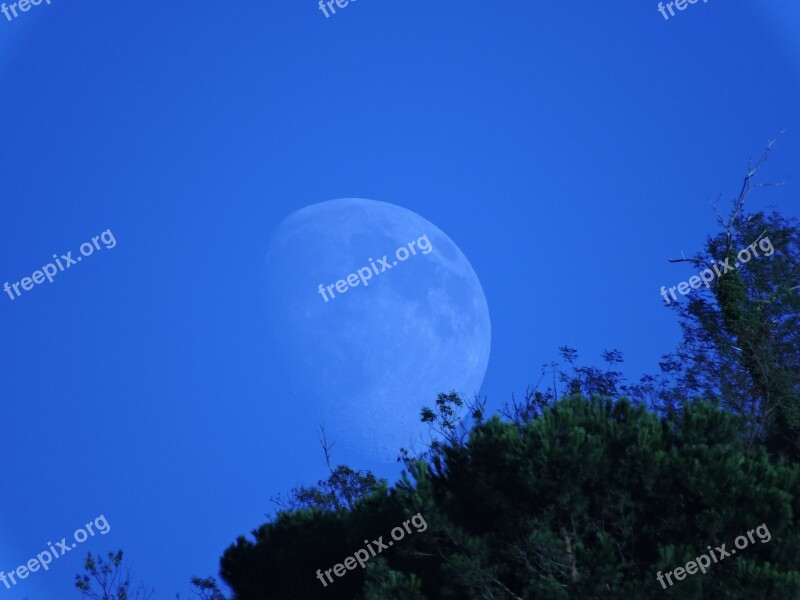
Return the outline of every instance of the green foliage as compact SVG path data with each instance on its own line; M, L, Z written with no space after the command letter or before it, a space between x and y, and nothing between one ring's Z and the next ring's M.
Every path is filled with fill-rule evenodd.
M193 588L193 594L201 600L227 600L224 594L213 577L204 578L192 577L190 581Z
M377 492L386 485L385 481L377 478L369 471L355 470L345 465L337 465L331 472L327 479L318 481L315 486L299 486L293 490L288 499L277 498L273 501L286 510L294 510L302 508L315 508L333 511L344 509L352 509L361 497Z
M475 431L467 447L449 449L444 471L435 478L435 487L453 526L448 557L461 556L450 576L464 580L466 564L472 584L500 597L507 588L520 597L559 597L559 586L570 597L618 597L653 588L656 570L669 570L683 563L659 561L659 551L675 546L686 547L684 563L709 542L725 542L765 521L787 533L796 531L794 520L798 469L771 465L765 453L749 455L742 448L737 420L709 405L691 403L667 421L625 401L571 399L559 402L522 428L495 419ZM704 577L703 585L712 598L716 590L735 598L743 590L758 590L720 576L721 571ZM795 569L798 541L785 539L787 554L781 564L774 533L770 557L788 571ZM495 596L468 593L463 597L478 598Z
M366 577L364 588L363 600L426 600L421 590L421 582L415 574L392 570L384 559L377 557L374 562L368 564L366 568Z
M697 396L718 400L728 409L744 416L749 424L747 435L751 444L764 444L771 453L796 460L800 457L800 296L796 291L800 286L800 235L795 222L776 213L770 214L757 213L732 217L729 229L708 240L705 254L709 257L728 257L732 266L736 261L736 251L766 238L775 250L773 254L752 259L744 265L719 277L708 290L701 290L676 307L683 332L683 340L676 352L665 357L664 367L673 383L661 394L666 406L674 406L685 398Z
M771 461L765 450L749 451L742 443L742 420L706 402L688 402L664 418L644 407L610 399L573 397L557 402L527 422L504 421L496 417L474 427L465 443L447 443L433 462L432 470L423 462L411 463L411 472L392 489L366 498L351 511L303 510L280 514L277 520L255 531L255 542L240 539L223 557L223 575L240 600L279 598L434 598L439 599L532 598L749 598L771 589L777 599L800 596L800 545L796 517L800 509L800 469ZM329 568L363 546L363 539L384 535L409 514L424 513L429 530L407 537L364 570L355 569L324 589L315 576L316 568ZM664 592L656 579L656 571L670 571L705 551L706 545L732 544L733 538L766 522L773 539L767 544L757 544Z
M753 184L754 179L772 151L771 142L758 162L749 166L730 213L725 219L717 212L722 231L708 238L704 250L691 259L681 259L701 268L723 271L707 288L702 288L671 307L678 313L683 334L682 342L676 351L664 357L660 386L650 386L665 409L673 408L688 398L699 397L720 402L725 408L743 416L749 424L744 434L751 446L764 445L772 455L800 460L800 293L800 234L796 221L776 213L745 213L745 201L754 190L769 184ZM726 261L732 269L724 269L718 261Z

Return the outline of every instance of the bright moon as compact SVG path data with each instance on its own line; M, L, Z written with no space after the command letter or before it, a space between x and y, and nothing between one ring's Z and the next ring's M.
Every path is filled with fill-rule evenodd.
M362 199L340 199L308 206L290 215L275 231L266 260L270 318L275 340L286 363L284 376L291 378L301 417L313 427L323 423L329 438L337 443L337 458L365 456L388 462L396 457L400 447L419 447L427 428L420 423L420 408L433 405L438 393L456 391L469 400L480 390L490 355L491 331L488 307L480 282L466 257L446 234L418 214L392 204Z

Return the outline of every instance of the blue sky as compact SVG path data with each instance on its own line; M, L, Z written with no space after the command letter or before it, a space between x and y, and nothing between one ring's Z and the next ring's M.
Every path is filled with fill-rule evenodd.
M358 0L327 20L311 0L288 2L94 4L53 0L0 25L0 145L4 157L0 182L0 282L15 282L109 228L118 245L101 251L13 301L0 295L0 359L3 365L2 492L0 499L0 570L10 571L102 513L112 528L1 594L0 598L67 598L85 552L124 548L136 574L169 599L194 575L216 574L218 558L230 542L263 522L270 496L325 475L311 420L286 401L289 383L275 367L281 351L268 341L261 269L270 234L285 216L313 202L356 196L391 202L420 214L446 232L470 260L486 294L492 322L492 351L483 391L495 407L537 380L541 364L556 358L561 344L577 347L585 363L596 363L605 347L621 350L630 376L652 371L678 340L678 328L658 289L687 279L692 269L665 259L697 250L716 225L707 201L721 193L726 204L738 190L746 163L784 129L762 177L790 185L753 194L750 208L773 206L797 216L800 154L800 9L794 0L713 0L693 5L665 22L652 2L443 2Z

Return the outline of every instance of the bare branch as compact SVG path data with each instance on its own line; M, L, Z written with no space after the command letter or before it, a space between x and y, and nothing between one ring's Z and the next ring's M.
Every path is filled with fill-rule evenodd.
M712 268L709 262L704 259L698 258L682 258L678 259L668 259L668 262L673 263L678 263L687 262L692 264L696 266L704 266L707 268Z
M335 444L335 442L330 444L327 440L323 424L318 426L318 437L322 446L324 452L326 464L330 472L333 474L334 470L331 465L331 450Z
M743 211L747 196L755 189L784 185L786 182L753 184L752 180L771 155L776 139L769 141L765 150L755 164L749 159L746 175L743 180L740 192L734 200L732 210L727 219L723 217L718 208L719 196L715 202L711 202L711 206L716 216L718 222L725 232L726 236L726 244L725 257L729 256L733 248L733 235L736 221ZM708 261L700 257L687 258L681 253L681 259L668 259L668 262L673 263L687 262L697 266L711 267Z

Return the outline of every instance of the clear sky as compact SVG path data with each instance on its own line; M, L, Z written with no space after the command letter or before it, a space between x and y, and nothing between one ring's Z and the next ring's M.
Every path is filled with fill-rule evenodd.
M382 200L413 210L446 232L469 259L486 293L492 323L492 350L483 391L495 407L538 379L540 365L556 358L560 344L577 347L585 363L596 363L605 347L623 351L630 376L655 371L660 355L675 347L679 330L658 289L687 279L692 269L665 260L700 248L715 222L707 200L721 194L726 204L738 190L746 163L784 129L763 178L790 184L753 195L751 209L773 205L796 216L800 173L800 7L795 0L708 0L664 20L654 2L475 2L359 0L326 19L314 1L97 3L51 0L9 21L0 14L0 283L17 281L110 228L117 242L13 300L0 291L0 360L2 365L0 570L9 571L103 513L112 527L9 590L0 585L0 599L66 599L85 552L123 548L137 576L156 587L162 599L187 588L189 576L216 574L218 558L230 542L263 522L270 496L326 474L310 418L286 400L290 384L274 366L281 350L267 340L261 271L271 232L285 216L311 203L350 196Z

